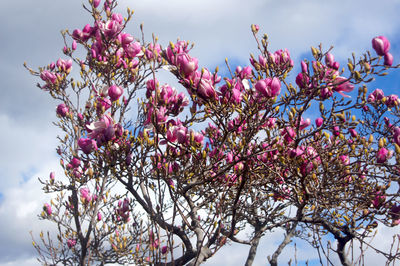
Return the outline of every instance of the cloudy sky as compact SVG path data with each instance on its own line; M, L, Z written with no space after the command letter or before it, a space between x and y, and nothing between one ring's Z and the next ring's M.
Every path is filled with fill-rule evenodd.
M33 68L55 61L62 55L61 50L63 46L60 30L80 28L91 21L88 15L81 7L82 1L40 0L1 0L0 19L0 78L1 82L0 99L0 249L0 265L37 265L29 234L31 230L36 234L48 225L38 221L37 216L48 197L42 193L37 177L47 177L51 170L61 175L55 150L57 131L51 122L55 120L55 103L34 85L39 82L22 67L24 60ZM335 46L333 52L337 60L343 64L353 51L357 54L371 48L371 38L380 35L385 35L392 43L391 51L397 65L400 55L400 2L396 0L357 0L349 1L301 0L144 0L121 0L120 10L124 15L127 5L135 10L133 22L127 31L135 36L139 36L138 26L142 22L148 39L153 32L159 37L160 43L166 45L177 38L193 41L196 45L191 54L199 58L199 65L213 69L217 66L223 67L225 56L237 64L247 65L250 52L256 53L256 46L250 30L250 24L259 24L262 32L268 33L271 51L288 48L297 67L300 60L308 55L310 46L316 46L321 42L324 47ZM206 265L242 265L247 251L243 247L233 246L226 248L217 256L209 261ZM264 265L276 238L272 235L262 243L255 264ZM394 75L389 79L372 84L385 90L398 91L400 84L399 75ZM287 262L294 250L292 246L283 257L282 262ZM309 248L299 248L298 254L308 254L315 257ZM384 239L391 231L386 229L381 231L378 239ZM380 259L372 254L369 261ZM235 251L233 256L230 251Z

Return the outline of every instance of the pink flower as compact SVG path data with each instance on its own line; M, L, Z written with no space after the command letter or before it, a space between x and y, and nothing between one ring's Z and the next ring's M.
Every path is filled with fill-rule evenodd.
M334 87L334 91L338 92L339 93L344 97L351 97L349 96L344 94L343 92L349 92L353 91L354 87L348 80L347 78L339 76L339 77L336 78L333 83Z
M317 118L315 121L317 127L321 127L323 123L323 119L321 118Z
M386 196L384 194L383 196L381 191L377 191L376 194L375 198L372 202L372 203L375 208L379 208L385 201L386 200Z
M47 70L45 70L41 72L40 77L41 79L47 83L55 84L57 80L57 76L53 73Z
M380 163L384 163L388 158L389 151L385 148L383 148L385 147L381 148L378 152L376 156L377 158L377 162Z
M215 99L216 97L216 93L213 84L211 80L202 78L199 83L198 89L197 92L203 99Z
M400 129L399 127L395 127L393 131L393 140L396 144L400 146Z
M291 143L296 134L292 127L287 127L281 131L281 134L284 138L287 143Z
M168 246L163 246L161 249L161 253L164 254L166 254L168 251Z
M383 91L380 89L376 89L368 96L367 101L370 103L374 103L378 101L380 101L385 97Z
M88 135L89 138L97 139L98 138L105 133L107 128L109 128L109 126L113 126L114 123L111 117L107 114L105 115L103 115L101 119L86 126L89 132Z
M308 73L308 68L307 64L303 61L301 61L301 68L303 73Z
M47 214L48 215L50 216L52 214L52 210L50 205L47 203L45 203L43 209Z
M259 80L255 85L255 89L265 97L273 98L274 97L278 95L279 95L281 88L280 80L278 78L274 77L275 78L268 78L263 80Z
M130 44L125 46L124 49L124 50L126 54L129 58L134 58L132 57L138 56L142 54L142 48L139 42L131 42Z
M102 216L100 212L98 212L97 215L97 220L100 221L102 220Z
M386 101L385 104L386 104L388 108L390 108L394 107L399 104L399 100L397 95L392 94L392 95L386 97Z
M55 176L55 172L51 172L50 175L50 180L53 180L54 182Z
M87 188L82 188L80 189L81 197L82 201L86 204L90 202L92 199L92 195L91 197L90 190Z
M253 77L252 70L253 69L249 66L247 66L242 69L240 68L242 67L237 67L237 68L236 72L238 73L240 78L243 79L249 79Z
M90 154L93 150L97 150L97 144L95 140L87 138L80 138L78 141L78 145L85 154Z
M331 66L334 62L334 57L331 53L327 53L325 57L325 62L327 66Z
M387 66L392 66L393 62L393 55L390 53L386 53L384 56L384 65Z
M300 126L300 130L302 130L306 128L311 124L311 121L308 117L305 121L301 116Z
M108 90L108 94L111 100L114 101L118 100L123 93L124 92L122 87L114 85L111 85Z
M73 248L76 244L76 240L74 239L68 239L67 242L67 244L69 248Z
M309 82L310 80L308 76L309 75L303 72L298 74L295 81L296 81L296 84L300 87L298 88L304 89L308 87L309 86Z
M357 137L358 134L356 130L354 129L349 129L349 132L353 138Z
M348 165L350 162L349 156L347 155L340 155L339 158L341 162L345 165Z
M373 48L379 56L384 56L389 51L390 47L390 43L386 37L382 36L379 36L372 39L372 46Z
M73 168L78 168L80 166L81 162L79 158L75 157L71 160L70 164L72 167Z
M335 136L339 136L340 134L340 128L338 126L334 126L333 129L333 133Z
M187 54L185 53L181 53L176 56L176 64L179 69L180 73L183 74L184 77L187 78L193 74L198 68L198 60L197 58L193 58Z
M72 65L72 61L71 59L65 60L64 60L60 58L60 59L57 60L56 64L59 69L64 72L69 73L71 71Z
M61 116L62 117L66 117L69 111L69 108L63 103L64 104L59 104L57 107L57 111L56 109L57 114Z
M99 5L101 1L102 0L93 0L93 4L94 8L97 8Z
M76 50L77 48L77 44L76 40L73 40L72 44L71 48L72 46L72 50Z

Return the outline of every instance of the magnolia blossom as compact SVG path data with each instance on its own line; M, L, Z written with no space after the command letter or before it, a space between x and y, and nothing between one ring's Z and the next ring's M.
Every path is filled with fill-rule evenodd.
M111 85L108 90L108 94L112 102L118 100L123 93L124 92L122 87L114 85Z
M81 162L79 158L75 157L70 161L69 166L70 164L71 168L78 168L80 166Z
M71 71L72 65L72 61L71 59L65 60L64 60L60 58L60 59L57 60L56 64L59 69L64 72L69 73Z
M294 139L292 138L294 138L296 134L292 127L286 127L286 128L281 130L281 134L284 138L287 143L291 143Z
M103 115L101 119L86 126L89 132L88 135L89 138L95 139L99 138L106 133L110 126L112 127L114 125L114 121L113 120L109 114L105 114L107 115Z
M52 210L51 206L47 203L45 203L43 207L43 209L46 213L46 214L50 216L52 214Z
M85 154L90 154L93 150L97 150L97 144L95 140L87 138L80 138L78 141L78 145Z
M81 200L86 204L90 202L92 199L92 195L91 197L90 190L87 188L81 188L80 191L81 196Z
M176 56L176 65L181 73L186 78L188 78L190 76L197 70L198 66L198 60L197 58L193 58L187 54L185 53L181 53Z
M393 55L390 53L386 53L384 56L384 65L387 66L392 66L393 62Z
M376 158L377 156L377 162L379 163L383 163L387 160L389 156L389 152L386 148L382 147L378 152Z
M66 117L69 111L69 109L63 102L61 105L60 103L57 107L57 111L56 109L57 114L61 116L62 117Z
M349 82L347 78L339 76L339 77L336 78L333 83L334 87L333 89L344 97L351 97L349 96L344 94L343 92L349 92L353 91L354 87L354 85Z
M380 89L376 89L368 96L367 101L370 103L374 103L382 100L385 96L384 97L384 92Z
M307 73L301 72L296 77L295 81L299 88L304 89L309 87L310 78L309 77Z
M73 248L76 244L76 239L68 239L67 242L67 244L69 248Z
M317 127L321 127L323 123L324 122L322 118L317 118L315 121Z
M255 85L255 89L261 94L265 97L273 98L274 97L278 95L279 95L281 88L281 84L279 79L275 77L273 79L269 78L262 80L257 81L257 82Z
M400 129L399 127L395 127L393 130L393 139L394 143L395 143L400 146Z
M40 78L47 83L54 84L56 83L57 79L56 73L55 75L54 73L47 70L43 70L40 75Z
M311 124L311 120L308 118L304 120L302 116L301 118L300 125L300 130L302 130L306 128Z
M372 46L373 48L379 56L383 56L387 53L389 52L390 47L390 43L386 37L382 36L379 36L372 39Z

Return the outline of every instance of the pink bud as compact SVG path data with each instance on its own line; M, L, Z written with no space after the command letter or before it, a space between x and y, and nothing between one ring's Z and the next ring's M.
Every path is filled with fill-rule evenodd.
M301 68L303 73L308 73L308 68L307 64L303 61L301 61Z
M101 213L99 211L97 214L97 220L100 221L101 221L102 217Z
M67 242L67 244L69 248L73 248L76 244L76 240L74 239L68 239Z
M333 83L335 86L334 85L334 90L339 93L343 96L346 97L350 97L342 92L350 92L354 89L354 85L349 82L347 78L339 76L339 77L336 78Z
M76 40L73 40L72 45L72 50L76 50L77 48L77 44Z
M97 8L99 5L101 1L102 0L93 0L93 4L94 8Z
M332 67L335 61L334 62L334 57L331 53L327 53L325 57L325 62L327 66Z
M373 48L379 56L384 56L389 51L390 47L390 43L386 37L382 36L379 36L372 39L372 44Z
M55 178L55 172L51 172L50 175L50 180L54 180Z
M295 81L296 81L296 84L300 87L298 88L304 89L308 87L309 86L309 82L310 80L308 76L305 72L304 72L298 74Z
M387 66L392 66L393 62L393 57L391 53L386 53L384 56L384 65Z
M323 123L323 119L321 118L317 118L315 121L317 127L321 127Z
M113 85L111 86L110 86L108 90L108 94L111 100L114 101L118 100L123 93L123 88L119 86Z
M279 79L275 77L272 79L270 93L270 97L274 97L278 95L279 95L281 88L281 84Z
M300 130L302 130L306 128L311 124L311 121L308 117L305 121L302 117L301 119L300 124Z
M335 136L339 136L340 134L340 128L338 126L334 126L333 129L333 133Z
M83 115L80 113L78 113L77 116L80 121L83 121Z
M75 157L71 160L71 161L70 163L73 168L75 168L79 167L81 163L80 159L79 159Z
M358 134L356 130L354 129L349 129L349 132L353 138L357 137Z
M52 214L52 210L50 205L47 203L45 203L43 209L47 214L48 215L50 216Z
M64 104L59 104L57 107L57 111L56 109L57 114L61 116L61 117L65 117L68 113L69 111L68 107Z
M383 163L387 160L389 152L386 148L385 149L384 147L380 149L377 154L377 162L379 163Z
M78 145L85 154L90 154L93 150L97 150L97 144L95 140L86 138L80 138L78 141Z
M386 97L386 101L385 103L389 109L390 108L391 108L399 104L399 100L397 95L392 94L392 95Z
M164 254L166 254L168 251L168 247L167 246L163 246L161 249L161 253Z

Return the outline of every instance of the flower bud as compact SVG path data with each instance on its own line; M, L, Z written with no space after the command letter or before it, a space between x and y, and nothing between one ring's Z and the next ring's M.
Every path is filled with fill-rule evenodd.
M384 56L389 51L390 47L390 43L386 37L382 36L379 36L372 39L372 46L373 48L379 56Z
M101 1L102 0L93 0L93 4L94 8L97 8L99 5Z
M315 121L317 127L321 127L323 123L323 119L321 118L317 118Z
M393 55L390 53L386 53L384 56L384 65L387 66L392 66L393 62Z
M118 100L123 93L123 88L119 86L113 85L111 86L110 86L108 90L108 94L111 100L114 101Z
M61 116L62 117L66 117L69 111L68 107L64 104L59 104L57 107L57 111L56 109L57 114Z
M50 216L52 214L52 210L50 205L47 203L45 203L43 209L46 213L46 214Z

